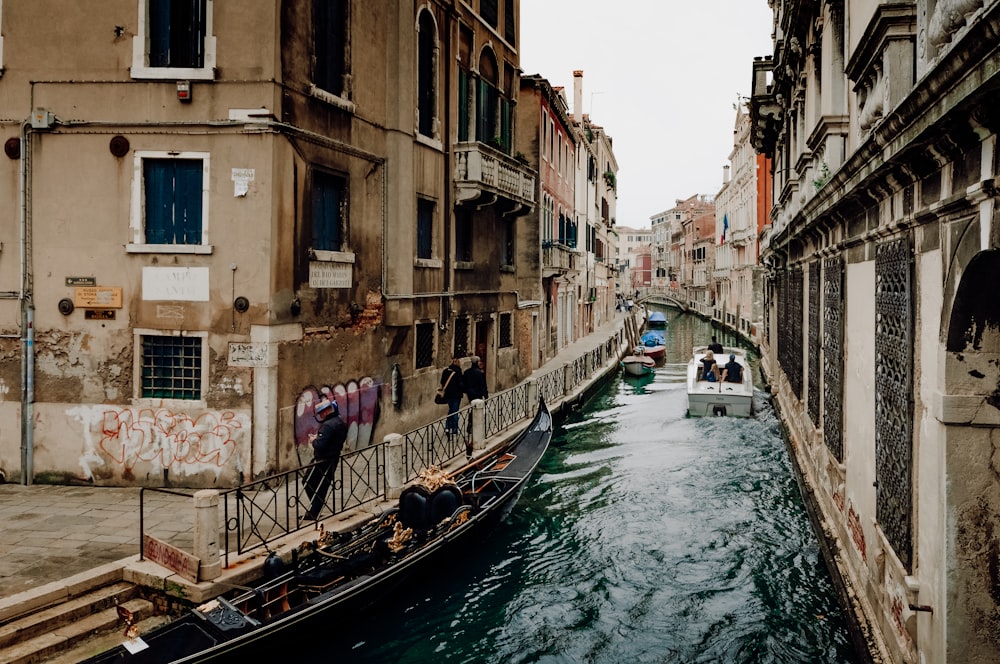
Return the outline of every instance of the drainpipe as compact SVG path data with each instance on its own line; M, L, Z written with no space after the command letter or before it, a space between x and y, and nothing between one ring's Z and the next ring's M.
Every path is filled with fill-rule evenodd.
M31 292L29 205L29 193L30 125L26 120L21 127L21 141L19 193L20 253L20 291L18 295L21 310L23 346L21 360L22 368L21 413L21 438L22 442L21 455L21 485L32 485L33 471L33 413L34 391L34 311Z

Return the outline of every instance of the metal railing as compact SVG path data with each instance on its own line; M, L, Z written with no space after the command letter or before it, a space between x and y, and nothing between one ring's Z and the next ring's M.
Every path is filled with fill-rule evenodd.
M319 463L309 465L265 477L220 492L223 514L224 566L230 566L230 556L248 553L314 523L303 519L312 504L305 488L307 476ZM543 398L548 404L555 404L583 383L621 349L623 336L621 330L604 343L574 359L539 375L532 380L490 396L484 403L485 439L499 435L534 414L529 399ZM384 441L343 455L334 470L330 489L324 502L324 510L334 515L385 500L388 495L389 441ZM447 415L402 435L402 459L405 482L411 482L423 470L432 465L443 465L466 453L466 444L472 441L473 406L469 405L456 412L457 432L449 435ZM162 489L149 489L189 497L191 493L183 493ZM140 497L140 533L143 533L143 505Z

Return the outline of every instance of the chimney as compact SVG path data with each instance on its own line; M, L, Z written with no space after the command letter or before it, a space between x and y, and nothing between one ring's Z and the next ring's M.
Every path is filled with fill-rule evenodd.
M573 117L573 121L579 124L582 120L583 76L583 70L573 70L574 84L574 96Z
M723 165L723 183L727 185L730 181L730 165Z

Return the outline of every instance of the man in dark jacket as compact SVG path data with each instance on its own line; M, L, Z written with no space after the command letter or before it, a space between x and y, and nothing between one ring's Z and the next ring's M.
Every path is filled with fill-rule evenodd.
M302 517L306 520L316 520L324 505L343 446L346 440L348 431L346 425L339 415L339 408L335 399L324 398L316 406L314 411L317 418L321 423L317 433L310 436L314 452L314 465L310 468L305 481L305 491L311 502L310 508Z
M484 400L488 398L488 390L485 375L481 367L481 362L479 356L471 356L471 367L463 372L463 381L466 393L470 403L477 399ZM473 448L473 442L471 438L472 426L472 418L470 417L468 422L467 431L469 436L466 440L466 453L467 459L471 459Z
M463 382L463 373L460 365L461 359L456 357L449 366L442 371L440 382L444 398L448 406L448 415L445 426L446 435L456 435L458 431L458 413L465 390Z
M729 354L729 361L725 366L723 372L723 378L724 382L739 383L743 382L742 367L736 360L735 354Z
M462 378L464 385L466 394L470 402L479 399L485 400L488 396L488 390L485 375L481 367L481 359L477 356L471 356L471 367L464 372Z

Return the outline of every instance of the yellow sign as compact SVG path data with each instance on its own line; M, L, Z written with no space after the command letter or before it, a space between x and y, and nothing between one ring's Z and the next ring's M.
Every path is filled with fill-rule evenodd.
M98 308L102 309L113 308L122 308L122 287L88 286L79 286L74 288L74 306L81 308Z

